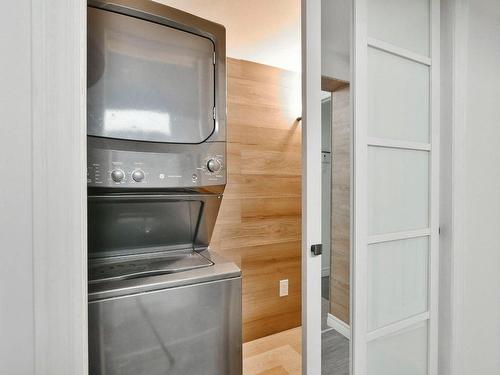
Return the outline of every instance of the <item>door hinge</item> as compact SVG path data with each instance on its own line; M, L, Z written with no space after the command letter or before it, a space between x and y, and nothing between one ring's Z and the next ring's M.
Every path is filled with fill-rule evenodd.
M311 251L313 254L313 255L317 256L322 254L322 244L313 244L315 245L311 245Z

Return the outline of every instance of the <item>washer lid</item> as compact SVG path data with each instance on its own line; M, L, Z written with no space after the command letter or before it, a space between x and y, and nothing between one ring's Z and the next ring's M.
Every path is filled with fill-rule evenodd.
M190 250L188 251L171 251L160 253L154 253L106 258L91 260L89 264L89 283L93 284L110 281L123 280L141 277L150 276L180 272L195 269L211 266L215 264L195 251Z
M204 250L199 253L214 264L212 266L196 268L180 272L168 273L118 280L96 283L89 283L88 288L88 297L89 303L98 303L101 301L115 298L130 297L142 293L154 292L178 287L193 286L199 284L210 282L218 282L241 277L241 270L235 263L216 254L208 250Z

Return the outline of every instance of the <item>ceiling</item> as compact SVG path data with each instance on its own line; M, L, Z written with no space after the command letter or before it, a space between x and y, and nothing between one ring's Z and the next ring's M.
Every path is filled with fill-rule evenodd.
M300 28L301 0L156 0L156 1L221 24L226 27L227 51L228 57L247 60L295 71L301 71L301 53Z

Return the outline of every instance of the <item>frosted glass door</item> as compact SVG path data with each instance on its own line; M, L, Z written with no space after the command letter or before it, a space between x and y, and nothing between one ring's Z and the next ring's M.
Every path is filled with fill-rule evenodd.
M438 53L439 5L437 0L355 0L353 11L353 65L354 157L354 246L353 361L354 375L437 375L437 311L438 179L439 57Z

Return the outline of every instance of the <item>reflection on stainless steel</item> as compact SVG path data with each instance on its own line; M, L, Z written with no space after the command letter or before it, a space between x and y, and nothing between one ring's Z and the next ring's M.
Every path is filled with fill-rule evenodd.
M174 273L188 270L212 266L213 262L205 258L195 251L189 250L180 250L176 251L167 251L160 253L148 253L136 255L103 258L91 261L89 265L89 283L96 283L116 280L120 280L148 276Z
M215 52L214 45L211 39L174 28L95 8L89 8L88 14L89 62L88 113L88 135L125 139L157 142L200 143L207 139L214 130L215 122L213 115L215 100L214 96L215 72L213 57Z
M89 332L90 374L123 375L236 375L241 373L241 278L231 278L226 280L203 283L198 283L187 286L163 289L153 292L108 299L89 303Z
M168 139L172 133L169 113L141 110L137 110L114 108L105 109L104 116L104 127L103 134L108 134L117 138L121 131L127 128L127 132L137 139L142 139L144 134L152 135L155 134L162 134Z
M153 2L140 0L89 1L88 20L88 129L87 146L89 286L89 367L91 375L236 375L242 374L241 271L235 264L218 257L208 249L226 182L225 29L221 26Z
M214 194L173 194L147 193L114 193L89 196L88 201L89 257L96 258L171 250L186 249L202 249L207 247L210 241L221 202L221 196Z

